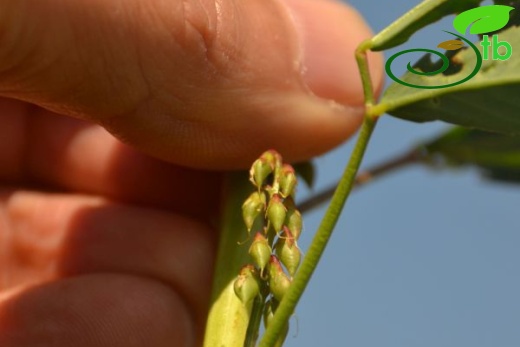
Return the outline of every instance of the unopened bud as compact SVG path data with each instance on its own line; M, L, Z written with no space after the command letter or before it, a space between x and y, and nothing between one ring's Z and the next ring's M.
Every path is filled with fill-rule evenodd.
M282 159L280 154L273 150L268 150L261 155L253 164L250 170L250 181L256 186L260 189L264 183L265 179L278 168L281 164Z
M270 258L268 269L269 269L269 288L274 297L278 300L281 301L284 295L287 291L290 286L291 281L288 277L284 272L282 267L277 257L273 255Z
M272 173L272 169L270 165L263 159L259 157L253 164L250 170L250 180L260 191L260 189L264 183L265 179Z
M275 150L271 149L264 152L260 157L261 158L265 160L266 160L266 162L270 164L273 171L282 165L282 156Z
M257 232L249 250L249 253L252 257L255 263L260 269L262 273L269 261L272 251L267 239L261 232Z
M283 197L287 197L293 194L295 188L297 184L297 178L294 170L292 166L288 164L284 164L280 171L279 178L279 182L280 192Z
M255 269L252 265L246 265L241 269L239 274L237 278L234 283L234 291L238 298L245 304L246 304L256 297L260 292L260 288L259 279Z
M281 198L278 194L274 194L271 198L267 207L267 212L266 210L267 217L271 223L275 231L277 232L281 230L285 220L286 216L286 208L283 203Z
M300 263L301 256L301 252L296 243L296 240L290 234L290 230L286 230L289 234L285 233L286 237L280 237L277 242L275 246L276 255L277 255L281 262L286 268L290 276L294 276L297 270Z
M302 229L302 217L300 213L297 209L293 208L289 208L287 212L286 219L286 225L289 229L293 237L297 240L299 239Z
M246 225L248 231L251 231L251 229L257 216L265 209L266 202L266 198L264 192L254 192L248 197L242 206L242 211L243 219Z

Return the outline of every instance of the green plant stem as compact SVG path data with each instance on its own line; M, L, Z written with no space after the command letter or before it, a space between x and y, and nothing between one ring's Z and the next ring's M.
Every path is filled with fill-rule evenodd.
M367 57L366 52L370 48L372 44L371 40L365 40L358 46L355 52L355 58L358 66L363 88L365 105L368 108L372 106L375 100L374 95L369 69L369 65Z
M346 168L333 196L329 206L298 271L291 285L281 301L270 324L260 342L258 347L273 347L276 343L294 310L306 287L317 265L330 238L347 198L352 190L358 170L378 118L365 114L364 120L354 148ZM366 107L368 108L374 103L374 96L366 53L366 51L370 46L370 41L365 41L360 45L355 54L362 80Z

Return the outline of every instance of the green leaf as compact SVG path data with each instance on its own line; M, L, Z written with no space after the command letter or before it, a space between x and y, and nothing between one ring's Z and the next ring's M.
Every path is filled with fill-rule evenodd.
M495 0L494 3L497 4L503 5L507 5L511 6L515 8L510 14L510 18L508 23L505 28L507 28L511 26L516 26L520 25L520 1L518 0Z
M469 9L477 7L483 0L427 0L422 2L372 38L368 44L369 48L374 51L379 51L388 49L399 45L405 42L416 32L422 28L443 18L448 15L462 12Z
M520 136L512 136L459 127L456 127L436 138L423 146L427 155L427 159L435 161L436 157L440 156L449 164L453 166L473 166L482 170L486 177L496 180L514 182L520 183Z
M520 105L517 100L520 93L520 54L515 52L508 60L484 60L480 69L474 77L463 83L448 88L430 89L413 88L397 83L390 85L384 94L379 105L374 106L370 112L377 114L382 114L386 112L395 117L417 122L440 120L455 124L478 129L509 134L520 134ZM400 79L404 82L415 85L430 87L454 83L471 74L479 61L473 49L464 49L451 57L451 65L455 65L459 68L450 74L438 74L434 76L417 75L409 71ZM513 48L520 47L520 28L512 27L500 33L500 41L507 41ZM420 61L422 66L429 66L424 57ZM483 48L479 46L480 53Z
M470 34L483 34L499 30L507 25L509 18L509 12L513 10L514 7L499 5L489 5L475 8L462 12L454 19L453 24L454 28L460 33L464 35L468 27L471 25Z

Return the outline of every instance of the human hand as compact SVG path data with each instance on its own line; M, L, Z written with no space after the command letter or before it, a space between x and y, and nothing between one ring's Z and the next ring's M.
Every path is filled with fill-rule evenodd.
M212 170L244 168L263 150L274 147L290 161L310 158L339 144L355 131L361 120L362 90L353 58L354 47L370 33L355 11L333 2L321 0L217 1L152 0L0 1L0 178L3 187L0 202L0 347L64 346L191 346L200 344L207 309L216 237L210 223L217 215L220 174ZM382 73L379 56L373 56L375 85L380 85Z

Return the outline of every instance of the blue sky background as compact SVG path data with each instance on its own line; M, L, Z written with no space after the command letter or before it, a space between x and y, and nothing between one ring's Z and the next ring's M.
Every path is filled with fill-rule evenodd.
M345 346L360 347L520 347L520 223L518 217L520 202L520 186L491 183L481 179L475 170L449 170L437 171L421 167L412 167L378 180L355 192L348 203L321 263L291 322L291 329L286 343L287 347ZM364 167L380 162L445 129L447 125L439 123L415 124L384 116L379 124L365 158ZM351 4L361 11L376 33L417 4L418 0L371 1L353 0ZM353 141L316 160L318 171L317 190L337 180L348 158ZM451 28L452 17L420 33L399 49L424 47L433 48L447 37L440 30ZM324 212L323 207L307 215L300 245L305 251ZM300 189L301 198L309 193L304 189ZM386 57L397 51L390 50Z

